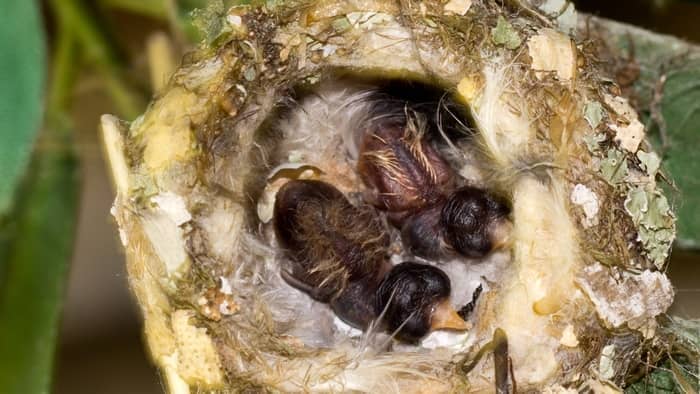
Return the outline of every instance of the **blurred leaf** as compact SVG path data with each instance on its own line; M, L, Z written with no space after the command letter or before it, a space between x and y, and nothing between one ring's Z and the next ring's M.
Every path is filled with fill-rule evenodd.
M667 357L655 367L650 367L650 371L638 381L626 388L625 393L630 394L663 393L697 393L700 388L700 381L698 377L699 367L698 358L700 354L700 320L689 320L676 317L662 317L659 338L664 338L669 348Z
M43 67L45 59L43 36L36 1L11 0L3 2L3 14L8 16L0 25L0 90L0 180L0 218L10 209L16 188L26 167L33 142L40 123L42 106L42 89L44 73Z
M208 6L209 2L205 0L177 0L178 8L178 24L185 35L190 42L195 43L204 39L204 32L197 27L195 21L198 10L205 10Z
M172 27L184 34L187 40L194 43L202 39L200 32L193 24L193 20L192 13L197 10L202 10L207 8L212 1L208 0L100 0L101 5L106 7L124 10L136 14L169 21ZM242 0L236 0L239 4Z
M666 394L683 394L675 381L673 373L670 368L670 361L666 360L665 362L656 367L639 381L631 385L625 389L625 394L645 394L649 393Z
M37 2L14 0L4 2L3 13L9 16L0 26L0 149L0 235L0 392L5 393L45 393L49 392L64 282L71 250L76 206L76 192L75 161L64 140L68 134L57 129L43 135L36 148L32 149L42 116L42 101L45 57L43 37ZM35 152L28 167L31 151Z
M26 178L20 190L20 198L14 213L0 223L0 258L4 262L3 273L0 277L0 392L10 394L49 392L67 268L71 256L77 204L77 163L63 134L50 130L40 138Z
M212 43L224 33L229 27L225 25L222 18L230 7L247 5L252 3L252 0L177 0L177 8L179 20L179 26L185 34L189 41L194 43L204 40L208 43ZM272 0L268 0L267 5L275 2ZM261 4L265 2L260 1Z
M661 105L661 109L666 125L670 145L666 156L665 167L672 175L673 180L678 184L682 193L677 209L679 241L681 245L696 247L700 246L700 70L700 66L690 69L670 74L665 84Z
M625 58L634 52L634 59L639 65L641 73L634 86L635 98L639 104L642 115L652 127L652 141L664 156L662 171L670 175L680 193L671 192L669 196L674 202L674 209L678 218L677 227L678 231L677 245L688 248L700 249L700 173L700 47L671 36L658 34L636 27L594 17L600 33L620 57ZM666 135L659 134L662 129Z
M126 83L123 77L124 70L115 53L115 49L111 46L103 33L98 21L86 6L85 2L80 0L53 0L48 3L56 16L58 26L59 44L60 49L61 40L75 40L85 58L98 72L110 97L113 101L120 116L128 119L132 119L139 115L145 106L142 96ZM67 34L71 37L61 37ZM74 66L73 62L68 66Z
M226 8L223 0L213 0L204 8L200 8L196 9L191 12L192 23L202 34L207 45L213 44L221 35L230 32L230 28L224 19Z
M143 15L158 19L168 19L168 0L101 0L100 2L103 6L125 10L139 15Z
M207 0L176 0L179 9L183 12L190 12L197 8L203 8L207 6L208 2Z

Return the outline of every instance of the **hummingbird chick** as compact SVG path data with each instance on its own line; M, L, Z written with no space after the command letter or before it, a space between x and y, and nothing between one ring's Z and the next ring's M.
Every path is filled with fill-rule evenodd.
M475 187L466 186L457 190L434 205L416 213L406 219L401 230L402 242L409 252L416 256L428 259L438 259L451 256L455 254L470 258L483 258L493 251L504 248L508 245L512 225L508 218L509 208L505 203L483 190Z
M512 224L508 218L510 211L509 207L501 200L481 189L469 186L465 186L450 195L441 211L441 221L446 243L459 254L471 258L482 258L494 250L501 249L508 245L512 228Z
M400 340L415 342L433 330L442 329L464 330L468 327L449 303L451 288L449 279L443 271L433 266L407 262L392 266L387 257L389 239L380 220L369 206L355 207L333 186L325 182L313 180L291 180L278 191L274 209L274 226L278 241L290 259L290 267L282 267L282 277L292 286L307 293L318 301L328 303L337 316L354 327L366 330L374 320L381 319L382 328L396 334Z
M379 121L371 126L372 129L365 132L361 140L357 168L362 179L369 188L368 201L382 210L387 211L391 222L400 227L404 219L414 212L436 202L444 192L450 188L453 178L452 169L425 137L426 121L422 115L409 113L404 117L391 117L387 120Z
M425 137L426 124L423 115L407 114L402 118L393 117L377 123L371 131L366 133L362 139L357 167L362 179L371 191L365 195L368 201L387 213L389 221L401 231L404 246L415 256L432 259L438 259L456 253L467 258L482 258L495 249L505 246L510 231L509 210L505 204L484 190L468 186L453 191L455 174L451 167Z

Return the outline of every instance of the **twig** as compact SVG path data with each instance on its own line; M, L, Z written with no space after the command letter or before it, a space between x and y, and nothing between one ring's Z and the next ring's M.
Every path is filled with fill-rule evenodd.
M94 23L94 19L85 8L82 2L78 0L52 0L50 4L59 22L59 36L74 37L77 44L83 50L88 60L92 62L105 81L107 91L122 116L129 118L134 118L140 113L145 104L143 98L133 92L123 81L116 55L100 30ZM75 60L68 68L76 68ZM63 80L63 76L55 75L58 80ZM67 72L67 69L61 69L60 72Z

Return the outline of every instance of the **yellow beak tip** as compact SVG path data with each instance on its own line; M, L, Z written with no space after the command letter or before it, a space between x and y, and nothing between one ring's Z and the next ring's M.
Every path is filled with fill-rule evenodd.
M463 331L472 327L469 323L464 321L448 302L443 302L437 306L432 316L431 325L431 329L434 330L446 329Z

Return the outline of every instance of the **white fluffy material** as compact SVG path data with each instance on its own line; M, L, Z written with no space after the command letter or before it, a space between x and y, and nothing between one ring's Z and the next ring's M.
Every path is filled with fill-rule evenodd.
M484 147L496 165L504 169L511 169L514 162L527 152L527 146L535 136L530 120L527 115L526 101L517 95L517 90L512 86L515 82L509 75L509 69L511 65L506 63L507 65L498 67L494 65L488 66L484 69L485 85L480 99L476 102L472 112L481 136ZM496 64L502 64L506 61L497 61Z
M156 253L164 264L169 276L177 277L180 271L186 264L189 260L188 256L185 250L183 232L169 213L161 208L156 208L151 212L144 214L141 218L141 223L145 233L153 245Z
M477 122L485 153L491 157L501 173L510 173L514 225L513 234L513 262L505 283L507 287L499 306L494 325L503 328L508 334L509 346L517 380L525 384L543 382L555 374L559 367L554 351L558 345L558 338L547 334L551 329L551 315L571 300L574 274L579 264L577 231L571 220L568 207L569 195L565 180L553 170L537 175L528 171L528 167L519 168L518 163L523 161L529 165L537 164L531 154L531 147L538 142L529 117L528 101L513 92L523 90L517 87L518 81L511 66L504 62L495 62L501 67L487 66L485 70L485 86L481 96L471 110Z
M355 86L347 84L330 83L324 85L302 101L287 118L282 120L278 126L283 135L284 141L281 150L289 155L294 153L296 161L317 164L324 164L323 160L330 158L339 159L338 154L344 152L353 158L357 158L357 131L370 117L371 103L368 98L375 92L369 87ZM344 144L338 147L339 142Z

